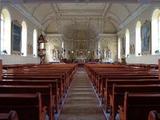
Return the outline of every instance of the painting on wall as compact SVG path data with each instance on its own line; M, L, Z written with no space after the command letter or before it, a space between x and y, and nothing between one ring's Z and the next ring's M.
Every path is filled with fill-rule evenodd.
M142 42L141 43L142 55L145 54L150 54L151 50L151 22L149 21L144 21L146 22L142 25L141 30L141 38Z
M15 20L13 21L12 22L11 29L12 27L11 32L11 38L12 44L11 48L12 54L22 54L20 53L21 51L21 30L22 28L20 23L19 25L19 22Z
M33 46L30 42L30 45L28 42L27 47L27 53L29 54L33 54Z
M135 54L135 45L134 44L130 44L130 54L133 54L131 55Z
M126 42L125 37L122 37L121 40L122 41L121 44L122 48L121 46L121 56L124 56L125 54L125 40Z

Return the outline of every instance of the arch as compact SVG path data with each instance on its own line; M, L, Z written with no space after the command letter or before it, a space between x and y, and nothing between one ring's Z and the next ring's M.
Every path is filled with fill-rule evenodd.
M11 17L9 12L5 7L3 10L2 8L1 17L1 38L0 47L1 53L10 55L11 53Z
M139 21L137 21L135 31L136 35L135 48L135 52L136 56L142 55L141 54L141 22Z
M37 57L37 30L35 28L33 31L33 56Z
M22 38L21 42L22 40L21 51L22 55L25 56L27 55L27 25L25 21L22 21Z
M152 46L152 50L151 51L153 56L155 54L157 50L160 50L160 9L156 9L153 11L152 18L152 44L151 42Z
M129 50L130 46L130 34L129 29L126 29L125 38L126 36L126 42L125 46L126 44L125 49L125 55L127 58L130 52L130 48Z

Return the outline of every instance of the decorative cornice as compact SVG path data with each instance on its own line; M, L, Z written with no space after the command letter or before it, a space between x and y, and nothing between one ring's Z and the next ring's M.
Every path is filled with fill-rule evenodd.
M52 37L50 38L54 37L59 38L60 41L63 42L63 34L47 34L46 37L48 38Z
M128 17L124 22L120 24L119 28L122 29L124 27L134 19L147 9L150 5L149 4L145 4L143 5L136 10L133 14L130 14L132 15Z
M17 10L29 20L34 24L35 24L41 29L43 29L43 27L39 21L37 20L28 12L19 4L11 4L9 5Z
M97 36L102 37L116 37L118 35L116 34L100 34Z
M47 34L47 37L63 37L63 34Z
M117 37L117 34L105 34L101 33L99 34L98 34L96 38L98 39L96 40L100 40L100 38L109 37Z

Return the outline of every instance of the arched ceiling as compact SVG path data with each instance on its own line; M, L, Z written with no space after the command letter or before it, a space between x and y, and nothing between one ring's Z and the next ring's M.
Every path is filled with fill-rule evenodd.
M38 21L40 22L43 27L44 27L46 32L53 33L63 33L63 32L65 28L64 27L68 25L72 25L80 27L91 27L95 29L95 32L100 33L107 32L111 33L111 32L115 33L119 29L119 25L122 23L138 9L141 5L142 4L134 3L105 3L101 2L93 3L67 3L59 2L61 3L49 2L27 2L25 3L21 3L21 6L29 13ZM105 27L109 26L108 27L108 28Z

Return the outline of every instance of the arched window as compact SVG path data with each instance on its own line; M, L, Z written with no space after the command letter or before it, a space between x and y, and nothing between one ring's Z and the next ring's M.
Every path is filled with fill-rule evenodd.
M62 49L64 49L64 42L62 42Z
M129 50L130 46L130 33L128 29L127 28L125 35L126 39L126 42L125 46L126 44L125 49L125 55L127 58L130 52L130 48Z
M26 56L27 54L27 26L25 21L23 21L22 24L22 41L21 52L23 56Z
M33 34L33 54L36 58L37 56L37 31L38 30L34 29Z
M160 10L159 9L155 9L157 10L154 10L152 17L152 53L153 55L157 53L158 52L159 54L160 50Z
M122 39L118 38L118 59L121 59L121 40Z
M3 54L11 54L11 19L9 11L6 9L2 9L1 16L1 39L0 46L1 44L0 49L1 51L0 52Z
M135 52L136 56L141 55L141 23L139 20L136 25L135 32L136 30L136 39L135 44L136 44L135 48Z

